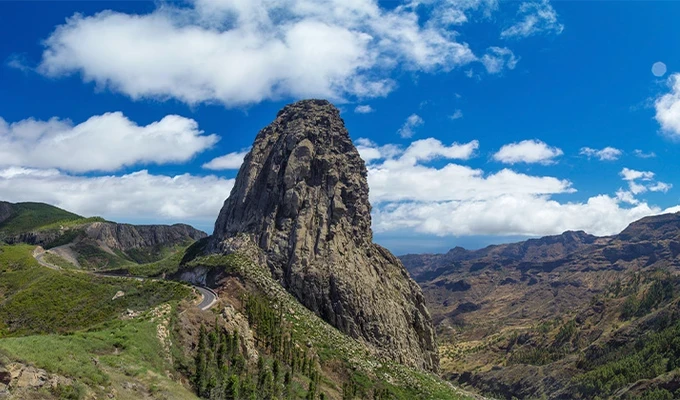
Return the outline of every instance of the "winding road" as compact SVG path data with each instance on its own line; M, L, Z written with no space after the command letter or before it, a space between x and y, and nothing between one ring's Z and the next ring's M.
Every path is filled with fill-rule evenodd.
M191 286L201 294L202 298L197 307L203 311L206 311L216 304L219 298L216 292L209 288L191 284ZM33 256L39 264L47 268L60 271L63 268L45 261L43 258L47 251L37 246L33 253ZM93 275L107 277L111 277L129 279L135 279L140 281L147 280L154 280L158 281L162 279L156 279L143 277L118 275L92 272L90 271L76 270L76 271Z

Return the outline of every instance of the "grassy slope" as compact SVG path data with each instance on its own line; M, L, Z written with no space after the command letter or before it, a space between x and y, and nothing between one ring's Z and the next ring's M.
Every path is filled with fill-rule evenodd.
M18 203L13 205L13 209L12 216L0 224L0 231L4 231L8 234L17 234L37 229L44 226L54 224L61 221L73 221L83 219L83 217L44 203Z
M164 351L157 337L157 322L149 313L141 318L128 321L110 321L87 331L77 332L70 335L39 335L0 339L0 350L11 358L34 365L47 371L71 378L84 387L97 398L104 398L113 392L118 399L133 399L141 397L140 390L129 391L130 384L142 386L153 398L166 399L196 399L195 395L178 383L178 376L168 377L168 371L173 371L173 366L164 356Z
M23 245L0 246L0 301L2 305L0 309L0 336L61 332L78 329L111 319L127 309L146 309L171 300L177 300L188 295L189 289L184 285L168 282L140 281L118 278L103 278L76 272L62 272L50 270L39 265L32 256L33 246ZM126 295L114 301L110 300L120 290Z
M75 214L44 203L18 203L12 205L13 209L12 216L6 220L0 223L0 244L3 237L34 231L47 232L56 231L56 239L44 246L47 249L76 242L73 248L82 267L87 270L118 270L137 276L159 276L166 272L172 273L176 271L182 254L191 243L171 247L165 246L159 246L150 248L132 249L125 253L119 252L112 254L103 250L95 243L90 241L78 242L78 239L86 236L80 226L95 222L108 222L100 217L85 218Z
M223 269L228 272L237 274L258 288L274 305L282 304L284 310L293 310L293 313L285 313L286 320L292 326L295 336L304 342L309 341L319 356L323 365L343 365L353 375L352 379L358 382L365 382L366 386L376 384L389 389L393 399L432 399L443 400L464 399L471 398L432 374L415 370L393 362L377 359L366 346L350 338L325 322L299 303L273 279L267 269L251 262L245 257L238 255L222 256L214 255L195 259L188 263L184 268L201 267Z
M165 274L172 274L178 271L182 259L188 246L177 246L172 248L165 248L163 252L165 257L157 261L148 263L137 264L133 262L122 263L117 266L109 265L109 268L102 268L106 272L143 277L159 277Z
M167 375L174 370L157 336L158 325L163 316L147 310L157 310L162 303L167 311L174 312L172 305L190 294L190 289L184 285L172 282L140 281L121 278L102 278L78 272L54 271L39 265L32 256L33 246L24 245L0 246L0 362L17 361L32 364L49 372L75 379L74 388L69 388L70 392L104 398L114 392L119 399L136 399L143 393L155 398L194 399L195 395ZM126 309L138 310L142 315L131 320L121 320L117 317ZM111 300L118 291L126 293L123 297Z

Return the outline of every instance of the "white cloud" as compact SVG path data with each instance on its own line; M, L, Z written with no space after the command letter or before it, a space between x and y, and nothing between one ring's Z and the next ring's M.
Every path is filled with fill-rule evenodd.
M31 118L9 124L0 117L0 167L15 166L42 168L54 168L75 172L102 171L114 171L123 167L141 164L163 164L177 162L186 162L198 153L214 145L220 138L216 135L205 135L199 129L196 121L176 115L168 115L159 121L143 126L139 126L119 112L114 112L92 117L76 126L71 121L54 118L47 121L40 121Z
M169 223L184 222L202 226L209 226L213 223L224 201L228 196L234 183L234 179L224 179L213 176L201 177L186 174L174 176L153 175L144 170L121 176L102 176L92 177L68 175L55 170L46 170L14 167L0 170L0 191L3 200L14 202L25 201L36 201L49 203L76 213L87 216L99 215L109 219L120 221L152 221Z
M525 140L520 142L508 144L501 147L499 151L492 156L497 161L508 164L523 163L532 163L549 164L554 163L555 158L563 155L563 151L558 148L549 146L545 143L539 140Z
M558 201L552 198L556 195L567 196L576 192L570 181L548 176L533 176L506 169L494 172L489 172L442 160L469 159L479 147L478 141L447 146L434 138L416 141L403 151L393 145L380 146L366 139L356 140L361 154L368 163L369 196L373 206L373 227L376 232L405 231L441 235L513 235L536 236L561 233L566 230L584 230L592 234L605 235L617 233L633 221L648 215L662 213L662 209L637 199L631 191L619 190L613 197L602 193L582 201ZM630 181L648 179L642 183L655 185L651 173L624 169L621 174ZM430 163L437 158L438 163Z
M323 97L338 101L348 97L366 98L387 95L395 86L390 73L396 69L432 73L446 71L480 61L466 43L458 41L459 34L449 28L451 24L464 22L461 14L454 11L482 8L480 4L493 2L471 2L463 6L461 2L440 1L419 5L435 10L429 20L417 11L418 3L382 9L375 0L286 0L233 1L196 0L192 7L179 8L165 2L149 14L136 15L105 11L92 16L73 15L44 41L45 48L38 71L47 76L55 77L80 73L84 80L134 98L175 98L187 103L216 102L233 107L286 97Z
M515 68L519 60L509 48L490 47L485 55L480 59L489 74L495 74L500 73L505 67L511 70Z
M370 105L358 105L355 109L354 111L355 113L364 114L371 113L375 111Z
M629 204L636 205L640 203L640 202L635 196L632 192L621 189L619 189L616 193L616 195L617 199L621 201Z
M567 230L583 230L594 235L609 235L620 232L630 223L642 217L663 212L660 208L641 203L633 207L621 207L619 200L606 195L593 196L584 202L568 203L561 203L546 196L537 196L514 194L508 194L492 198L473 201L421 202L393 203L374 212L373 226L376 232L407 230L436 235L502 235L539 236L562 233Z
M382 146L379 146L368 138L360 138L356 140L356 146L359 153L363 160L367 163L369 163L375 160L390 158L395 157L403 152L397 145L390 144Z
M620 174L623 180L628 182L629 187L629 191L632 195L636 195L647 192L648 190L654 192L661 192L665 193L672 188L673 185L658 181L654 181L655 174L650 171L638 171L627 168L623 168ZM637 181L643 181L641 183Z
M420 162L428 162L437 159L454 159L467 160L473 157L476 151L479 147L479 142L475 140L463 144L453 143L449 146L444 145L441 141L433 138L422 139L412 142L405 150L394 144L389 144L381 146L366 138L360 138L355 142L360 155L369 166L376 160L385 160L385 164L392 165L401 165L412 166Z
M491 13L498 9L498 0L445 0L441 1L433 0L422 0L412 3L417 3L434 4L433 13L431 23L435 23L442 26L459 26L470 21L469 16L474 13L479 12L482 17L486 18L490 17Z
M680 138L680 73L673 73L668 79L668 83L671 89L670 92L658 97L655 102L656 115L656 119L661 126L663 132L672 137L677 139Z
M618 149L611 147L606 147L600 150L595 149L588 147L582 147L579 154L587 156L588 158L595 157L602 161L614 161L618 159L622 155L622 151Z
M462 110L458 109L456 109L453 114L449 117L450 119L455 120L463 118L463 114Z
M543 0L534 2L525 2L521 4L518 13L520 20L511 26L501 32L501 38L511 38L518 37L523 38L544 32L557 34L561 34L565 27L558 21L558 15L548 0Z
M672 184L668 184L663 182L656 182L656 183L648 187L649 190L653 192L661 192L666 193L672 188Z
M640 179L647 181L652 180L655 174L650 171L639 171L627 168L623 168L620 174L624 180L629 181L634 181Z
M649 152L647 153L639 149L635 149L634 151L634 155L639 158L644 158L642 159L651 158L655 158L656 156L657 155L653 152Z
M239 152L234 152L215 158L207 163L203 164L202 168L213 170L230 170L239 169L243 163L244 157L249 153L249 149Z
M415 129L424 124L424 120L420 116L416 114L411 114L406 120L404 124L397 132L402 138L409 138L413 136L415 132Z

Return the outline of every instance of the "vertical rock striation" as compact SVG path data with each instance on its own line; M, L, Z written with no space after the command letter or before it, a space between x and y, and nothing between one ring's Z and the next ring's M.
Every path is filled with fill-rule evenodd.
M230 197L226 200L217 220L210 248L214 252L236 251L244 234L259 247L263 262L267 263L274 277L305 306L344 333L373 345L385 355L401 363L431 370L438 370L438 356L431 319L421 291L398 259L385 249L372 243L371 221L366 168L350 138L337 109L326 100L305 100L286 106L269 126L260 131L239 172Z

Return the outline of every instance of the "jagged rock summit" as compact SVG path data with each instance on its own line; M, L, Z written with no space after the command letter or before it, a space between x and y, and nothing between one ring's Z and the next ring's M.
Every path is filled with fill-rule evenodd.
M287 106L278 113L275 121L260 131L238 174L235 184L218 217L210 246L211 251L227 253L237 251L247 243L256 244L260 262L265 262L276 279L305 306L344 333L368 343L385 355L401 363L431 370L438 370L438 356L432 323L420 288L410 277L400 261L387 250L372 242L371 220L366 167L350 138L336 107L324 100L305 100Z

